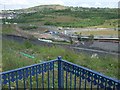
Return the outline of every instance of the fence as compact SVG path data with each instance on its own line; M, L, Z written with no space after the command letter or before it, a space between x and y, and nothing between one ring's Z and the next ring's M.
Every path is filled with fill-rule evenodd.
M15 89L24 88L24 90L29 89L27 90L31 89L36 88L34 89L45 88L52 88L52 89L56 88L60 89L62 88L77 89L84 88L84 89L88 88L92 90L94 88L99 89L112 90L119 90L120 88L120 84L119 80L114 80L116 79L111 78L99 73L75 64L69 62L61 59L61 57L58 57L57 59L49 61L39 64L33 64L35 65L28 66L21 68L0 73L1 78L2 82L1 84L3 89L6 88L11 89Z

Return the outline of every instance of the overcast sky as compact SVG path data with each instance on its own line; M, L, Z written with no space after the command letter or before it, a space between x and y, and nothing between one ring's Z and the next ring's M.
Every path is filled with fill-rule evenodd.
M74 6L89 7L100 7L104 8L105 7L114 8L118 8L118 4L119 0L0 0L0 10L3 10L4 9L4 5L5 5L5 9L16 9L25 8L41 5L56 4L58 4L68 6Z

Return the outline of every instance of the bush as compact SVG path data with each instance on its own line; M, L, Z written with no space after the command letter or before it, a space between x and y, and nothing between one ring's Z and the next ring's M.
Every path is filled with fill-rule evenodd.
M24 43L25 47L28 49L32 47L32 45L29 40L26 40Z

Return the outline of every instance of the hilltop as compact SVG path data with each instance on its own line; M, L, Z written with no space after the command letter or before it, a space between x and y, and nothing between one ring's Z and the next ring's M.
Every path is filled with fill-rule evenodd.
M42 11L46 9L55 10L63 10L69 8L67 7L62 5L56 4L52 4L50 5L41 5L28 8L15 10L15 11L20 12L35 12Z
M38 9L41 10L46 8L47 9L59 10L63 10L68 8L66 6L58 5L52 4L54 5L42 5L34 7L28 8L34 10Z

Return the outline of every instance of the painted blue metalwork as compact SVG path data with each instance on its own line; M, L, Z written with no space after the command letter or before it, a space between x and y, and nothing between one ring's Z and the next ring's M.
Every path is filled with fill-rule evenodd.
M36 89L38 90L38 86L39 88L38 83L38 66L36 66Z
M18 90L18 72L16 72L16 90Z
M26 90L26 82L25 78L26 80L25 75L25 69L21 70L23 71L23 80L24 86L24 90Z
M35 69L31 68L30 69L30 88L32 88L32 75L34 75L34 71L33 70Z
M66 78L65 76L66 80L66 89L68 86L68 72L66 70Z
M30 72L29 68L26 68L26 73L25 74L26 78L28 78L30 74Z
M9 86L9 90L11 90L11 85L10 78L10 74L8 74L8 80Z
M62 73L62 64L61 60L62 60L60 56L58 58L58 88L61 90L62 87L63 89L63 83L62 80L63 82L62 78L63 80Z
M81 87L81 82L82 84L81 79L81 71L79 69L79 76L80 74L79 81L79 90Z
M42 88L44 88L44 67L42 63ZM45 72L46 72L46 71L45 70Z
M76 75L75 73L74 80L74 89L76 90ZM76 74L76 69L75 72ZM74 66L74 68L75 68L75 67Z
M119 81L112 78L106 76L102 74L91 70L83 67L81 66L79 66L75 64L68 62L64 60L61 60L65 63L68 63L74 66L75 67L71 67L75 70L77 69L75 68L76 66L81 70L79 71L83 74L79 76L83 77L82 78L84 81L84 79L88 81L89 82L91 82L91 89L93 84L96 85L97 85L98 89L100 86L100 88L104 88L105 89L109 87L110 88L114 87L113 83L111 83L111 81L117 84L115 86L116 88L120 88L120 84L119 86L120 82ZM79 74L73 71L70 72L77 75L79 75ZM65 67L64 69L65 71L68 69L66 69L66 64L64 64L65 66L62 67ZM71 68L70 66L69 68ZM92 79L93 77L93 81Z
M71 90L72 86L72 73L70 73L70 90Z
M50 84L49 72L49 66L50 64L48 62L48 90L50 87L49 83Z
M41 65L38 65L37 68L37 74L41 74L42 70L41 69Z
M52 63L53 65L52 64L53 69L52 80L52 87L54 90L54 62Z
M3 74L2 77L3 81L2 84L7 84L8 83L7 74Z
M33 86L36 86L37 89L41 87L38 85L42 85L41 89L42 88L46 88L45 87L49 88L53 88L54 90L56 82L58 84L57 88L62 89L60 88L71 88L69 89L76 88L85 88L89 87L87 85L89 84L91 90L95 87L99 90L102 88L102 89L109 90L120 90L120 81L106 76L102 74L89 69L72 63L61 59L61 57L59 57L55 60L53 60L45 62L40 64L36 64L17 69L4 72L0 73L0 77L2 74L2 84L4 88L5 84L7 88L11 89L12 85L18 90L20 84L20 80L22 84L23 82L24 90L27 89L27 82L29 82L30 86L29 88L33 88ZM58 80L55 79L56 75L58 79ZM65 74L64 75L64 70L67 73ZM33 85L33 83L34 81L36 85ZM57 63L58 65L59 66L55 67ZM48 76L46 78L46 72ZM47 86L44 85L46 85L45 82L47 82ZM42 81L38 80L41 78ZM59 74L56 74L56 70L57 72ZM49 74L52 73L51 75ZM45 81L46 80L48 81ZM65 87L64 86L65 84Z

